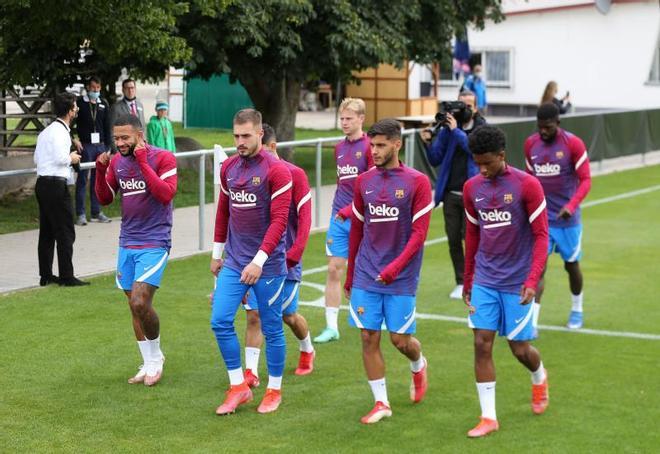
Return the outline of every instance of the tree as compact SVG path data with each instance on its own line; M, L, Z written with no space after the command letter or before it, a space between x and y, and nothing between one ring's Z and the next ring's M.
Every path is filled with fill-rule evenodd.
M194 51L187 68L189 77L200 76L207 79L214 74L227 73L244 86L258 110L262 112L266 121L274 127L282 140L292 140L301 85L307 81L321 80L346 82L352 78L352 72L388 63L400 66L406 60L428 63L449 59L450 41L456 32L464 30L468 23L482 28L486 19L501 20L498 0L272 0L232 1L195 0L191 4L190 12L178 18L180 32Z
M134 0L130 2L119 0L62 0L58 1L42 0L3 0L0 18L0 87L9 87L15 85L49 85L59 90L92 74L100 75L104 83L104 90L114 102L114 86L124 67L132 76L145 80L157 80L162 79L169 65L186 62L192 54L183 38L175 36L176 17L188 12L188 4L172 0Z

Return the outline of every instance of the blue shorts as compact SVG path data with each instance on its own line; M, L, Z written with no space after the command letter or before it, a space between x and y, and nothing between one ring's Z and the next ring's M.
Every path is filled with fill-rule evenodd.
M388 331L399 334L414 334L416 329L416 297L412 295L393 295L368 291L353 287L351 294L349 310L349 324L357 328L380 331L384 320Z
M565 262L576 262L580 260L582 256L582 251L581 247L582 239L582 224L571 227L549 227L549 246L548 253L549 255L557 251Z
M117 287L123 290L131 290L134 282L145 282L155 287L159 287L162 276L166 266L169 254L167 249L163 248L154 248L134 249L119 247L116 279Z
M349 238L351 223L350 218L343 221L335 220L335 212L331 216L329 228L326 237L326 255L329 257L339 257L347 259L349 250Z
M281 296L282 300L282 315L291 315L297 312L299 296L299 288L300 282L292 280L285 280L285 281ZM255 292L249 291L247 296L247 300L243 307L246 310L254 310L258 311L258 307Z
M534 339L533 326L533 304L520 305L521 298L519 294L500 291L475 284L472 289L471 298L471 304L476 311L468 316L468 327L475 329L481 329L493 331L498 331L500 336L506 336L509 341L528 341Z

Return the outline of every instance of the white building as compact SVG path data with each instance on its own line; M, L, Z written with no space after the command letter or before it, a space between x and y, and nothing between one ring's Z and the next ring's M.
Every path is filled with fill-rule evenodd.
M498 24L489 22L483 30L469 30L469 39L472 61L481 61L487 81L487 97L489 105L538 105L547 81L558 81L560 98L570 89L571 101L577 109L608 108L660 108L660 5L658 0L502 0L502 6L506 19ZM459 82L450 80L451 74L442 72L439 95L442 100L455 99Z

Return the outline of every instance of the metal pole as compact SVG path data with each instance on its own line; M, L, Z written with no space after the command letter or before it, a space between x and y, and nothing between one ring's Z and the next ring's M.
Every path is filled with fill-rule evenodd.
M205 228L205 159L206 155L202 153L199 157L199 195L198 226L199 230L198 249L200 250L204 250Z
M320 227L321 202L321 192L322 180L321 176L322 168L322 142L318 141L316 148L316 171L315 194L315 227Z

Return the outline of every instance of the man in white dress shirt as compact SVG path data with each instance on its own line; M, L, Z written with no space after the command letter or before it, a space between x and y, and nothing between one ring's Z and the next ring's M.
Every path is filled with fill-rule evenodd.
M34 158L38 175L35 192L39 207L40 224L38 250L40 281L42 287L56 282L63 286L79 286L90 284L74 277L72 258L75 236L72 201L67 183L73 183L72 165L78 164L81 158L79 154L71 151L70 123L77 115L76 95L65 92L57 95L53 103L53 110L57 118L38 135ZM55 243L57 243L59 277L52 274Z

